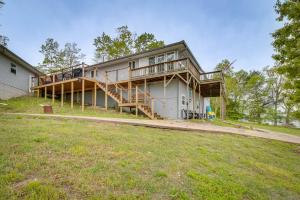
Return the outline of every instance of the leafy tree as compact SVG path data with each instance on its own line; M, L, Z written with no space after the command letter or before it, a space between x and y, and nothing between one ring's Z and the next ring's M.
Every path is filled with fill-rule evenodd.
M64 69L80 63L80 61L84 58L84 54L81 54L81 49L77 47L77 43L66 43L63 50L59 48L59 43L53 39L49 37L41 47L40 54L41 52L44 56L44 60L43 58L42 64L39 65L39 69L44 72L52 72Z
M70 67L79 64L81 60L85 57L85 55L81 53L81 49L77 47L77 44L75 43L66 43L64 48L63 51L63 62L65 67Z
M299 107L300 99L300 50L299 52L300 46L300 0L285 0L283 1L277 0L275 7L275 10L279 16L278 15L277 21L284 23L282 28L275 31L272 35L274 39L273 44L276 53L272 56L279 65L278 71L283 74L288 78L291 83L289 86L294 88L288 88L290 89L294 89L295 93L293 98L289 98L294 102L294 107ZM300 111L298 109L295 115L298 116L300 115Z
M165 42L156 40L154 34L148 33L143 33L135 39L134 43L134 47L136 51L136 52L140 52L163 46L164 46L164 43Z
M282 93L284 88L283 89L284 83L284 77L282 74L278 73L278 67L276 66L271 68L269 67L264 68L265 73L266 71L267 78L266 76L266 81L268 86L269 92L269 97L271 102L274 107L271 110L272 119L275 126L277 125L278 117L278 107L281 100Z
M257 71L251 71L248 76L246 87L247 94L245 95L247 108L248 110L248 116L250 121L262 122L262 115L263 113L264 115L266 106L271 102L268 102L266 98L268 94L268 91L265 82L265 78L263 74L261 72Z
M9 39L8 37L2 34L0 34L0 45L2 45L6 47L8 45ZM5 4L3 0L0 0L0 8L2 8L4 4Z
M165 42L156 40L153 34L145 33L138 36L130 31L127 26L122 26L116 29L117 35L115 39L103 32L102 35L94 39L94 45L96 48L95 56L96 60L100 60L104 61L113 59L139 52L162 46L163 46Z

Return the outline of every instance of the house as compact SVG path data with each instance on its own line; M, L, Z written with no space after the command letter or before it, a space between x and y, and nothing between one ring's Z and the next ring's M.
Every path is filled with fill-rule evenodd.
M41 76L43 74L37 70L31 65L18 56L7 48L1 45L0 46L0 99L8 99L14 97L22 96L27 95L31 93L31 89L33 77Z
M204 72L187 45L184 40L176 43L171 44L158 48L92 65L78 65L60 72L39 77L39 85L32 87L39 95L43 95L44 97L51 96L53 100L60 97L62 105L65 100L71 101L71 108L74 101L81 104L83 111L86 104L95 107L114 108L118 109L122 112L135 111L136 115L143 114L152 119L166 118L171 119L201 118L206 116L206 105L209 105L209 97L220 97L220 100L222 108L221 117L224 117L224 97L225 87L222 71L208 72Z

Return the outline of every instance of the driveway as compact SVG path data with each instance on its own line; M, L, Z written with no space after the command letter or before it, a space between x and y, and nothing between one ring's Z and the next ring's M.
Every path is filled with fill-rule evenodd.
M293 135L265 130L248 130L239 128L227 127L219 126L207 123L195 123L184 121L162 120L148 120L134 119L112 118L93 117L83 116L64 115L48 114L39 114L17 113L7 113L5 114L12 115L32 116L39 117L59 118L70 119L74 119L101 122L111 123L126 124L138 126L153 127L153 128L170 129L174 130L197 131L212 133L221 133L234 134L246 136L256 137L275 140L291 143L300 144L300 137Z

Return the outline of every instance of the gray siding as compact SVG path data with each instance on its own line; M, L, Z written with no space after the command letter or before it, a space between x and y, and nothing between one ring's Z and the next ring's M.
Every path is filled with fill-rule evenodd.
M0 55L0 99L7 99L20 96L27 95L30 91L31 77L35 75L34 74L25 68L16 63L11 61L6 57L2 55ZM16 74L11 73L11 63L15 64L16 66Z

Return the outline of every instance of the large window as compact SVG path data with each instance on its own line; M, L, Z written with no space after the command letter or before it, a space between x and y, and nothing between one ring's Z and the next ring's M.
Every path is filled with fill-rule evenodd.
M130 61L129 64L129 68L134 69L136 68L136 62L134 61Z
M167 53L167 59L166 57L167 62L168 62L170 63L167 63L167 70L170 71L174 70L174 63L172 62L169 61L171 61L175 60L175 52L170 52L172 53Z
M149 60L149 65L155 65L155 57L150 57Z
M164 61L164 55L161 55L157 56L157 63L163 63Z
M10 68L11 73L16 74L16 65L12 63L11 64L11 70Z

